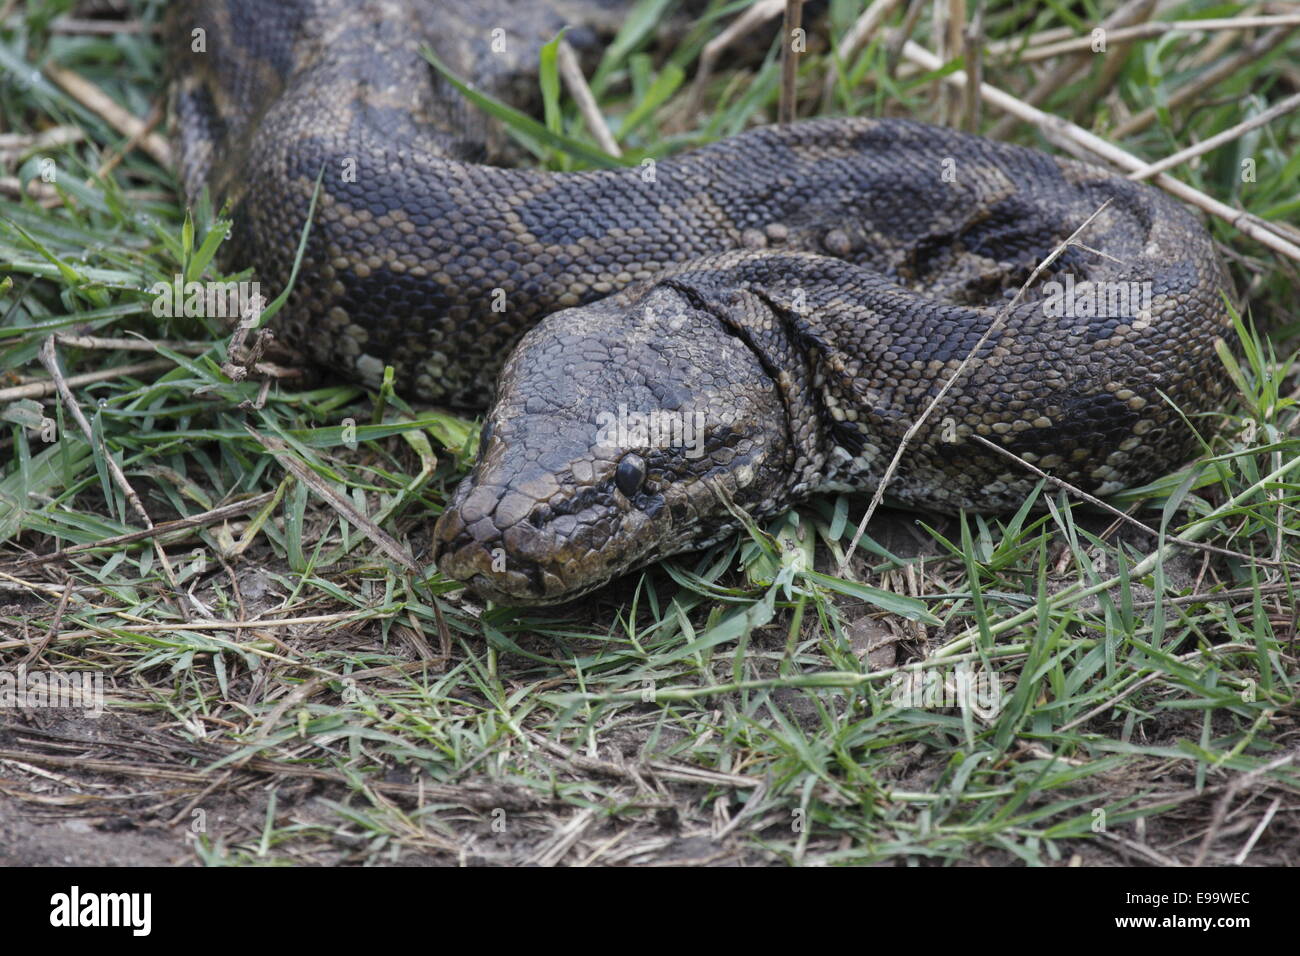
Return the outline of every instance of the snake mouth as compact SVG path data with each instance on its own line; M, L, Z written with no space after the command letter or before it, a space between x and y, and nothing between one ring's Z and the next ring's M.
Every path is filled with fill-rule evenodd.
M548 596L547 579L535 561L527 563L511 562L512 567L507 567L499 534L478 536L464 520L459 509L453 505L448 508L436 523L433 536L434 556L438 570L443 576L460 582L485 599L504 604L517 605L545 603ZM550 588L553 597L556 589Z
M564 604L597 589L637 563L641 534L621 535L617 545L607 541L601 548L589 529L563 537L553 527L540 526L528 517L501 528L497 525L499 506L495 512L469 521L472 495L458 493L435 525L433 536L434 557L441 575L462 582L479 596L499 604L522 607ZM632 525L643 523L634 518Z

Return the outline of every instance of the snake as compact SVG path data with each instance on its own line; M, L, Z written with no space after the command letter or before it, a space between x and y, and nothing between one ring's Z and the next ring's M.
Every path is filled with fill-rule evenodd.
M561 31L588 72L627 15L625 0L197 0L172 6L166 30L178 179L191 201L206 193L228 210L233 225L222 254L274 288L293 288L272 329L311 361L366 386L391 381L410 400L485 413L476 460L432 526L432 555L441 575L500 605L563 604L662 558L709 546L815 495L886 488L889 503L920 511L998 513L1018 508L1048 475L1094 497L1153 481L1196 454L1230 385L1219 352L1230 328L1229 277L1199 216L1159 190L1088 163L900 117L826 117L745 129L701 146L587 170L555 171L520 163L520 148L464 89L535 110L539 59Z

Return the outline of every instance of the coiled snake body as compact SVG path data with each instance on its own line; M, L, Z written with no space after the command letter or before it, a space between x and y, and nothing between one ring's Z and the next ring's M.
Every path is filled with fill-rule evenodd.
M830 119L755 130L651 165L567 174L489 166L494 133L420 55L424 44L486 91L506 97L531 84L537 50L581 9L595 26L567 34L579 50L596 48L619 11L619 0L435 2L431 0L203 0L178 6L170 21L174 104L184 185L234 203L236 256L274 290L286 283L317 176L324 167L320 200L294 292L277 331L321 363L373 384L390 364L405 394L462 407L490 406L478 460L434 529L439 569L494 600L527 605L567 600L659 558L716 541L736 529L735 508L761 518L823 489L873 489L908 428L977 346L974 357L911 441L888 490L901 503L942 511L1016 507L1038 479L974 440L977 434L1091 493L1104 494L1164 473L1196 448L1190 421L1220 404L1226 387L1214 342L1225 330L1227 280L1205 231L1188 211L1155 190L1074 161L904 120ZM1093 222L1017 301L1011 298L1041 261L1100 208Z

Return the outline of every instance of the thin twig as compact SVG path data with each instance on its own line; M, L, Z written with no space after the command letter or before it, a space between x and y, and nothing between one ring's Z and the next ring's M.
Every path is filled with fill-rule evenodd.
M55 333L55 337L59 345L91 349L155 352L161 347L184 354L197 355L205 353L213 348L213 343L209 342L174 340L152 340L141 337L127 338L111 338L60 333Z
M161 371L175 367L175 363L170 360L162 359L105 369L73 376L66 380L69 387L74 387L157 371ZM24 384L0 390L0 403L27 398L41 398L54 394L58 389L56 382L51 380Z
M1137 181L1144 180L1241 137L1246 133L1300 107L1300 92L1279 102L1263 112L1218 134L1156 162L1130 173L1127 178Z
M141 21L123 21L117 20L76 18L65 16L51 21L48 28L50 32L69 34L83 34L113 36L121 34L132 34L154 32L160 29L159 25L145 23Z
M85 140L85 131L75 126L55 126L38 133L8 133L0 134L0 158L17 160L44 150L55 150Z
M1184 866L1176 860L1158 852L1142 843L1103 830L1099 836L1130 849L1151 862L1163 867L1176 868Z
M1274 799L1265 813L1238 854L1232 861L1234 865L1240 866L1244 864L1251 851L1281 805L1281 797Z
M115 547L148 538L161 538L180 531L213 524L260 508L274 497L276 492L272 491L215 508L200 514L155 525L149 528L97 541L80 544L48 554L28 556L12 563L12 567L19 569L68 560L82 553L107 547Z
M972 133L979 132L981 120L981 102L978 93L983 81L983 4L981 0L973 17L963 33L963 52L967 81L962 102L962 125L965 130Z
M778 109L778 124L788 124L797 117L797 87L799 54L802 50L802 44L797 34L802 32L802 11L804 0L786 0L783 26L781 52L781 85Z
M310 624L343 624L394 619L395 613L375 614L362 609L338 614L316 615L275 619L262 619L233 621L215 620L157 623L138 623L138 619L121 611L112 612L129 623L109 626L87 627L74 631L66 631L58 635L55 642L62 643L90 638L116 637L114 629L128 629L133 633L164 633L186 631L204 631L247 630L261 632L280 627L298 627ZM296 661L247 645L241 645L250 651L272 660L325 674L334 680L344 676L301 661ZM16 640L0 642L0 651L29 646L27 641ZM426 662L417 663L427 666Z
M1175 33L1300 26L1300 13L1277 16L1239 17L1224 19L1214 19L1141 23L1108 31L1107 42L1116 42L1155 37ZM1020 57L1020 62L1028 62L1055 57L1063 54L1089 50L1094 42L1090 35L1036 47L1024 52Z
M1235 75L1242 68L1257 61L1288 38L1295 27L1285 27L1268 31L1237 53L1226 58L1193 80L1173 91L1167 97L1164 108L1171 110L1199 96L1202 92ZM1159 111L1154 107L1148 107L1112 129L1109 135L1115 140L1121 140L1144 130L1159 118Z
M50 374L65 406L76 422L92 448L97 447L114 482L123 493L132 509L148 530L153 528L153 522L107 445L106 440L97 443L89 422L85 417L59 367L53 336L48 336L40 349L40 360ZM160 542L155 537L154 542L155 551L174 595L179 595L181 591L169 559ZM185 602L178 599L177 605L183 617L188 621L189 617Z
M34 644L22 663L29 667L37 662L53 638L59 631L69 601L75 588L65 587L57 605L53 619L42 638Z
M1120 42L1108 47L1100 74L1097 80L1085 95L1078 97L1072 117L1076 122L1083 123L1094 114L1097 102L1107 95L1119 78L1122 73L1134 42ZM1133 22L1147 21L1155 11L1155 3L1145 8L1134 18ZM1224 32L1217 35L1231 40L1235 35L1229 32Z
M838 68L833 65L824 79L822 98L823 109L830 109L839 68L848 71L851 65L851 61L871 40L875 36L884 20L895 10L902 0L874 0L841 39L835 50L835 58L838 62Z
M848 572L848 566L869 523L880 503L888 484L911 440L955 384L964 374L988 341L1003 325L1007 317L1021 301L1026 291L1036 282L1038 278L1095 220L1111 204L1108 198L1068 237L1056 246L1035 268L1011 300L999 310L988 327L953 373L905 432L893 457L880 480L871 501L839 566L838 573L842 577Z
M364 530L367 536L387 555L402 566L418 575L422 573L422 568L406 549L370 519L359 512L350 501L343 497L313 471L289 453L288 447L277 438L263 435L246 424L245 429L274 456L280 464L306 485L322 500L353 526Z
M703 100L704 89L711 77L718 59L730 46L760 27L769 20L782 13L786 0L760 0L748 8L719 34L706 44L700 55L686 111L689 116L698 111Z
M1086 723L1094 717L1105 712L1141 688L1162 677L1166 676L1164 672L1157 670L1140 679L1118 694L1112 697L1105 702L1057 729L1054 733L1062 737L1071 730Z
M892 79L896 74L901 60L902 49L914 31L924 10L927 0L909 0L909 4L905 12L903 21L899 28L890 34L886 46L886 75Z
M981 88L981 96L990 103L1041 127L1045 133L1052 132L1067 138L1089 150L1096 155L1128 171L1145 168L1145 162L1105 140L1061 118L1044 112L985 82ZM1228 206L1167 174L1158 174L1153 182L1175 196L1227 222L1241 232L1272 249L1300 262L1300 247L1283 238L1255 216ZM904 47L904 56L932 70L939 70L943 64L934 54L910 40ZM965 73L959 72L944 77L946 82L962 86L966 81Z
M164 137L156 133L147 133L147 123L126 110L94 84L75 72L64 68L52 62L48 62L43 70L72 97L87 109L103 118L108 124L126 136L134 138L144 132L140 147L163 167L170 169L173 165L171 148Z
M1089 36L1088 45L1083 50L1074 52L1049 72L1021 99L1030 105L1039 105L1049 96L1074 82L1091 69L1093 63L1092 40ZM1134 24L1150 15L1155 5L1155 0L1131 0L1099 24L1108 41L1122 27ZM1017 118L1010 113L1001 119L990 129L989 136L996 139L1005 138L1014 128Z
M166 100L162 97L155 105L141 127L119 148L112 149L101 164L94 176L87 180L87 186L93 186L96 180L103 181L105 177L122 162L124 158L141 145L144 140L151 135L166 116Z
M1006 55L1013 55L1022 50L1070 38L1076 35L1074 30L1067 26L1061 26L1031 34L1027 37L1019 35L1007 39L991 41L986 47L986 54L991 57L1000 57Z
M582 71L576 55L566 39L561 38L557 51L558 66L566 87L577 105L587 127L602 149L614 157L622 157L622 151L606 123L595 97Z
M936 11L943 9L942 24L945 48L948 58L955 57L963 47L967 13L965 0L936 0ZM947 85L940 85L939 112L942 125L953 127L959 126L958 112L962 99L958 92L950 89Z
M1233 798L1244 788L1260 777L1295 760L1300 755L1300 751L1293 751L1264 764L1246 774L1236 777L1228 786L1226 791L1217 802L1210 822L1192 864L1198 867L1202 865L1221 826Z

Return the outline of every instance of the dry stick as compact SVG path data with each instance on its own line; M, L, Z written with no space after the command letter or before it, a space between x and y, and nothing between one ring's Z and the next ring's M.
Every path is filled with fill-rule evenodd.
M384 553L408 570L418 575L422 573L422 569L408 551L370 519L362 514L346 499L340 495L313 471L288 453L288 447L278 439L263 435L246 425L246 429L251 436L260 443L289 471L346 520L356 527L364 529L369 537Z
M1256 116L1190 147L1130 173L1127 178L1137 181L1149 178L1190 159L1210 151L1226 143L1239 138L1246 133L1300 107L1300 92L1279 102Z
M1001 329L1007 316L1021 301L1026 291L1036 282L1038 278L1095 220L1109 205L1111 200L1107 199L1067 238L1056 246L1036 267L1011 300L1000 309L989 326L939 391L905 432L894 455L884 473L838 569L838 575L843 576L848 572L848 566L869 523L880 503L886 488L912 439L955 384L963 375L994 333Z
M48 336L40 349L40 360L50 374L66 407L77 423L89 444L94 448L96 443L92 428L82 412L60 370L55 350L54 336ZM147 528L153 529L153 522L104 441L98 446L115 484L121 489L131 507ZM155 551L175 596L182 593L169 559L160 542L155 537L154 542ZM183 618L190 619L186 603L178 599L176 603Z
M589 130L601 148L612 156L621 157L622 151L608 127L572 48L566 40L561 38L556 52L560 73L570 94L575 100Z
M962 47L964 35L969 22L969 12L967 0L947 0L947 8L945 12L945 25L947 32L947 48L955 54ZM974 0L978 5L982 0Z
M957 51L962 48L964 34L966 29L967 11L965 0L936 0L946 5L943 23L946 32L945 45L950 54L955 56ZM940 103L944 125L957 128L960 124L959 109L963 99L945 85L940 85Z
M48 554L31 556L13 562L12 566L20 569L55 562L66 561L83 552L106 547L113 547L153 537L162 537L178 531L211 524L260 508L275 496L275 492L266 492L259 495L215 508L201 514L156 525L150 528L96 541L77 545Z
M1243 67L1257 61L1263 56L1286 40L1294 28L1286 27L1269 31L1251 43L1245 50L1226 58L1194 80L1172 92L1167 99L1166 108L1171 110L1235 74ZM1159 114L1155 107L1148 107L1111 130L1110 137L1115 140L1122 140L1145 129L1157 120Z
M154 32L161 28L154 24L147 24L140 21L127 21L92 19L81 19L65 16L53 20L49 25L49 32L73 34L91 34L112 36L120 34Z
M200 355L213 348L213 344L208 342L173 340L150 340L142 337L132 338L111 338L55 333L56 342L61 345L92 349L155 352L159 347L187 354Z
M948 12L946 8L946 0L933 0L930 29L932 44L938 57L946 62L951 58L952 54L949 44L948 19ZM937 105L938 122L942 125L949 125L949 117L950 89L937 78L934 82Z
M1300 26L1300 13L1279 16L1241 17L1220 19L1143 23L1108 31L1107 41L1123 41L1161 36L1174 32L1192 32ZM1091 35L1057 43L1040 46L1025 51L1020 58L1021 62L1029 62L1090 49L1093 42Z
M961 43L962 34L966 27L966 0L935 0L935 12L932 19L930 32L941 60L948 61L957 55L957 50ZM939 96L939 123L944 126L957 126L957 97L946 83L939 83Z
M1098 836L1121 845L1143 857L1152 863L1165 868L1177 868L1183 865L1179 861L1162 854L1148 846L1128 838L1105 831L1101 831ZM1127 863L1131 863L1130 859L1121 853L1119 857Z
M49 61L43 70L71 96L85 107L99 116L124 135L133 138L143 134L140 144L144 151L164 167L170 169L173 165L171 150L164 137L147 131L147 124L126 110L99 88L76 73Z
M530 791L515 788L459 787L421 781L418 785L374 779L365 781L366 787L375 791L412 796L423 795L434 800L486 809L501 807L532 807L552 801L546 796L536 796ZM158 764L131 764L112 760L44 754L25 751L0 750L0 758L100 773L176 780L201 784L211 780L208 770L182 770ZM351 786L355 782L346 775L303 764L285 763L273 759L253 756L239 762L238 770L316 779Z
M1070 38L1076 35L1074 30L1066 25L1049 29L1032 34L1027 37L1018 37L992 41L986 45L986 53L990 56L1000 56L1014 54L1024 49Z
M1093 60L1092 41L1090 36L1088 47L1068 57L1047 74L1030 92L1021 98L1024 102L1035 106L1043 102L1048 96L1073 82L1091 69ZM1156 0L1131 0L1100 23L1099 29L1106 32L1107 39L1118 28L1132 24L1151 16ZM1005 138L1015 126L1016 117L1008 115L999 120L989 131L989 136L996 139Z
M992 450L1008 458L1039 477L1091 504L1108 512L1125 522L1157 538L1162 537L1160 532L1130 515L1073 485L1044 471L1007 449L979 435L972 434L971 438ZM1249 563L1287 567L1300 571L1300 564L1293 562L1274 561L1220 547L1167 534L1164 539L1188 548L1240 559Z
M1186 60L1181 64L1186 72L1203 69L1234 49L1242 47L1243 39L1241 33L1250 31L1215 31L1200 50L1189 51ZM1253 16L1261 14L1261 8L1257 5L1242 8L1238 13L1242 16Z
M886 75L893 79L899 67L903 45L914 31L925 8L926 0L909 0L909 5L906 10L901 26L889 36L886 48Z
M0 177L0 193L19 198L25 195L41 203L46 208L50 208L62 202L62 197L57 188L52 185L44 183L35 178L28 181L25 192L22 184L18 177Z
M1072 117L1075 122L1082 123L1092 115L1096 104L1112 89L1122 73L1130 51L1133 46L1133 42L1121 42L1108 49L1099 77L1087 92L1079 98ZM1225 32L1217 36L1232 40L1236 34ZM1140 19L1148 19L1152 11L1148 10Z
M699 59L696 75L688 101L687 114L697 112L702 101L704 90L720 55L734 43L746 36L783 11L786 0L760 0L751 6L716 37L706 44Z
M278 702L260 723L260 728L253 738L255 743L264 743L273 732L277 723L290 708L301 704L313 696L324 687L328 678L318 676L305 681Z
M973 134L979 131L981 119L981 102L977 92L983 83L983 5L981 0L974 17L970 22L963 34L963 51L967 81L962 104L963 129Z
M175 815L167 821L167 826L173 827L189 816L199 803L220 787L225 785L236 772L235 768L227 770L206 787L201 790Z
M154 107L141 128L118 149L112 150L93 176L86 181L87 187L93 187L96 180L102 181L110 173L134 150L141 145L142 141L153 132L166 115L165 100L160 100Z
M873 38L886 17L890 15L902 0L873 0L866 10L855 22L840 40L835 52L839 64L846 70L850 67L851 61ZM833 96L837 73L834 67L828 71L823 83L822 102L824 110L829 110Z
M1242 866L1261 835L1273 818L1281 804L1281 797L1274 799L1272 803L1254 830L1241 850L1233 860L1233 865Z
M64 631L53 642L63 643L93 638L116 638L116 630L128 630L132 633L166 633L178 631L240 631L244 630L269 631L276 627L295 627L312 624L342 624L373 620L391 620L395 614L371 614L363 610L338 614L269 619L230 621L209 619L197 622L150 623L116 609L113 613L125 623L87 627L74 631ZM241 648L268 660L325 675L331 679L340 679L345 676L302 661L298 661L246 644L239 644ZM0 641L0 651L29 647L29 642L22 640ZM259 633L259 637L279 644L273 635ZM209 635L209 640L219 640Z
M1194 859L1193 865L1198 867L1202 865L1208 853L1213 840L1217 835L1233 798L1241 790L1255 779L1295 760L1300 755L1300 751L1293 751L1263 765L1248 773L1234 779L1216 805L1212 815L1212 819Z
M1129 687L1098 706L1054 731L1054 735L1061 736L1073 729L1086 723L1094 717L1108 710L1138 690L1164 675L1162 671L1154 671L1145 677L1133 683Z
M801 32L803 0L786 0L783 25L781 55L781 87L778 108L778 123L783 125L792 122L797 114L798 49L796 50L796 33Z
M0 155L11 154L15 159L45 150L53 150L82 141L85 137L84 131L76 127L68 126L56 126L37 134L21 133L12 133L0 134Z
M1023 103L1009 94L986 83L981 86L981 96L991 104L1041 128L1046 133L1053 132L1086 148L1096 155L1130 172L1144 168L1145 162L1105 140L1063 119ZM1300 248L1269 229L1266 224L1247 213L1228 206L1166 174L1160 174L1153 179L1155 184L1186 202L1227 222L1239 231L1274 250L1300 263ZM928 50L910 41L904 45L904 56L928 69L936 70L942 67L943 63ZM964 85L967 76L959 71L944 78L949 83Z
M63 593L70 590L75 593L99 593L100 588L88 585L50 584L44 582L22 579L0 569L0 590L15 590L32 591L43 594L62 597Z
M121 377L139 375L149 372L160 371L174 367L174 362L165 359L127 365L74 376L65 380L70 387L75 387L115 379ZM0 403L26 398L39 398L54 394L58 389L56 383L52 380L48 381L29 383L0 390Z
M66 587L57 605L54 617L42 638L36 642L21 663L29 667L38 660L58 632L74 589L70 587Z

